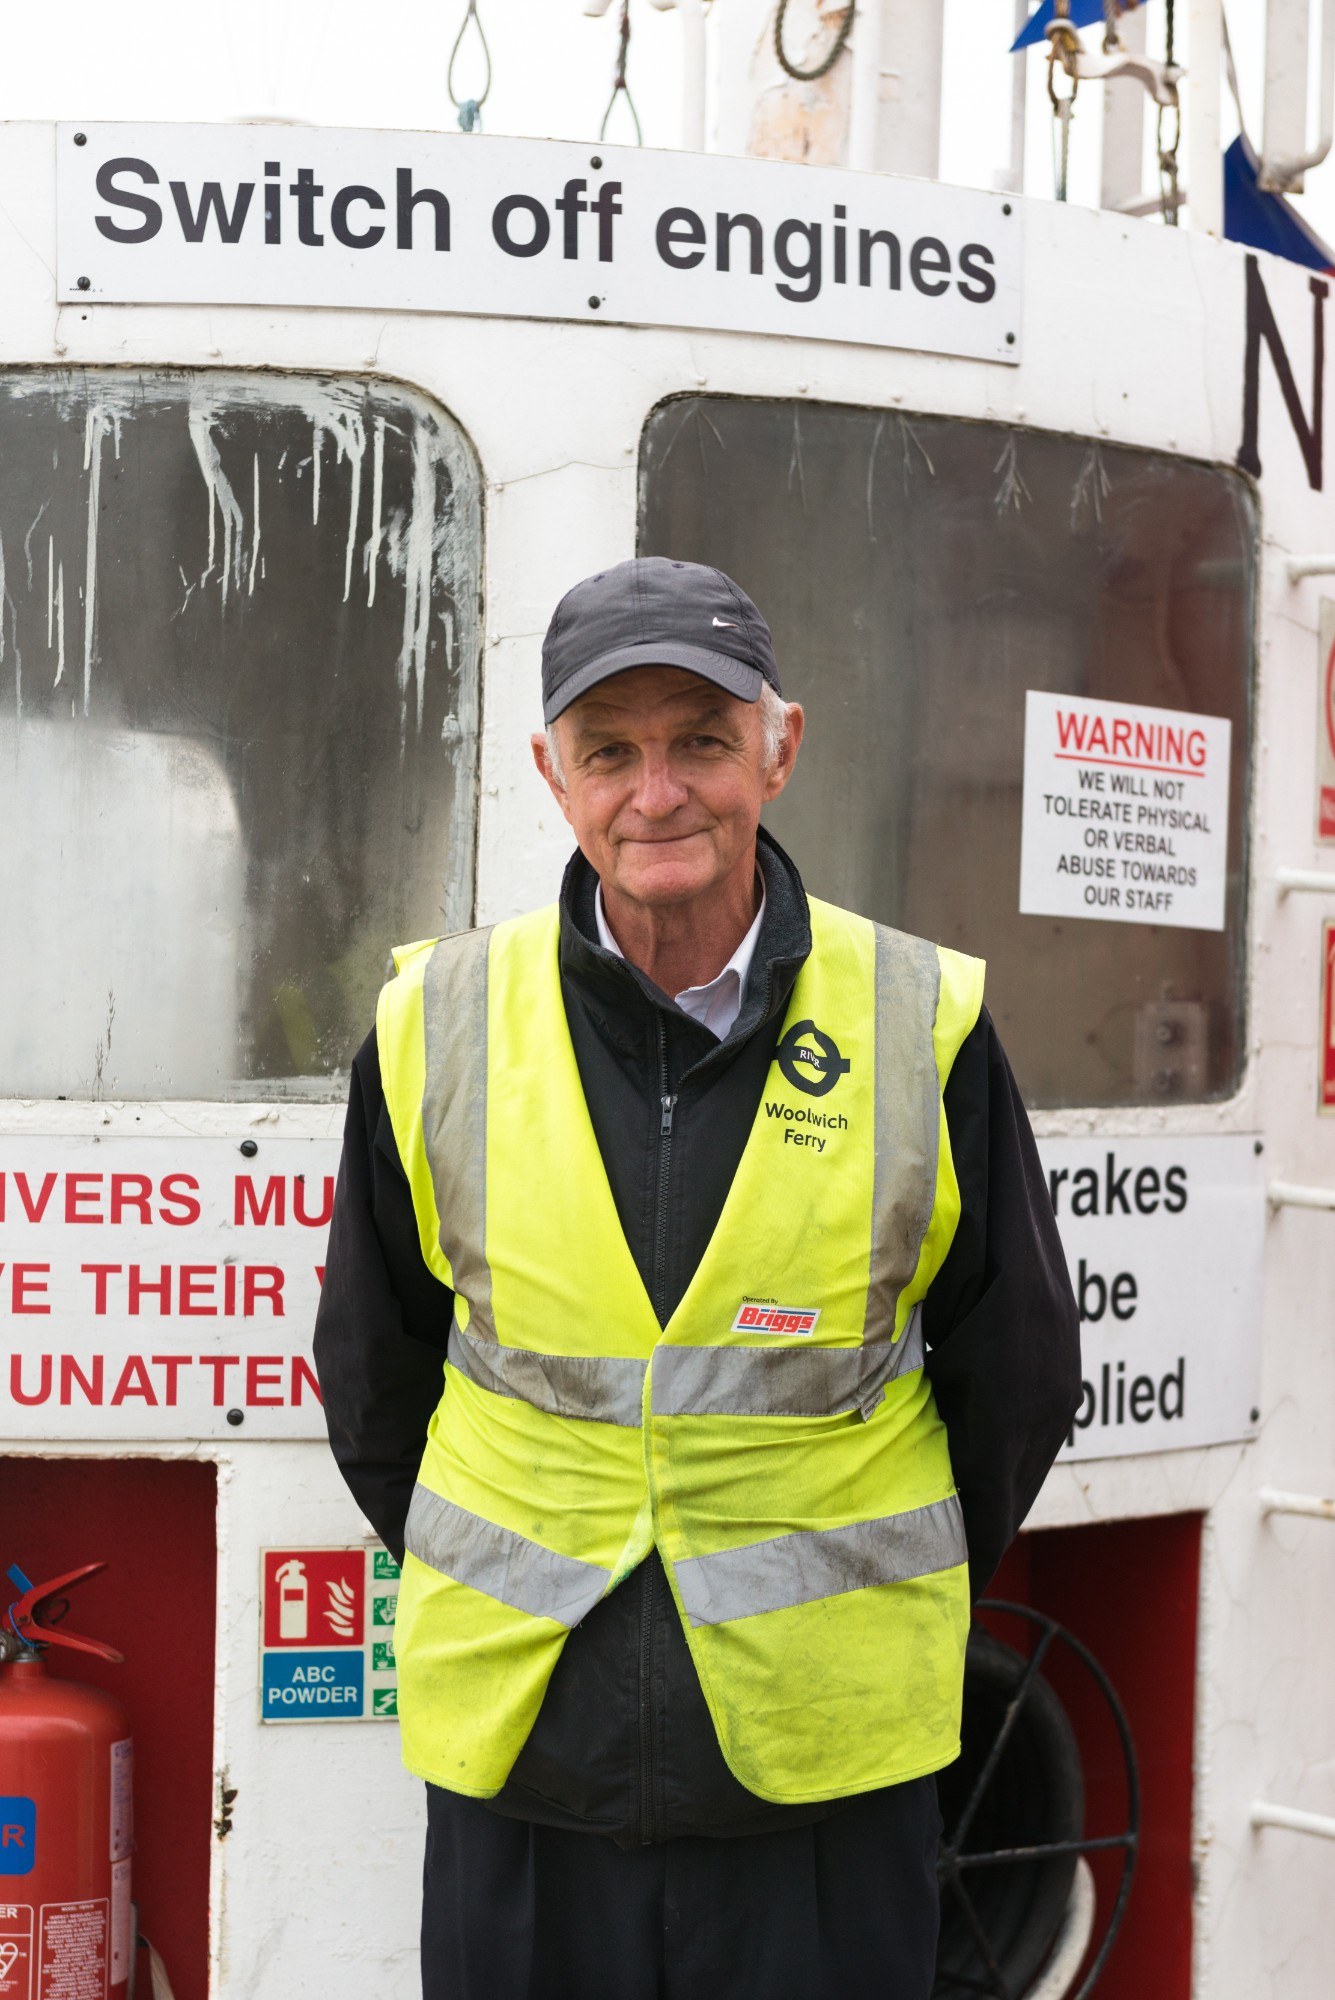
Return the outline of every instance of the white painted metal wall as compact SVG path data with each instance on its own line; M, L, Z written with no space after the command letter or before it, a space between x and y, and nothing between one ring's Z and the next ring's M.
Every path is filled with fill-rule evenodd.
M538 643L554 601L575 578L635 551L637 438L660 398L687 390L794 397L998 420L1233 463L1242 426L1243 255L1214 241L1080 210L1034 204L1027 221L1023 362L1018 368L792 340L412 315L232 308L53 307L53 137L49 127L0 128L0 365L171 365L303 369L396 377L440 400L469 432L486 478L486 649L476 916L485 923L552 897L568 848L568 833L531 767L527 736L538 715ZM1254 1798L1335 1813L1335 1720L1328 1691L1335 1640L1335 1530L1324 1521L1261 1515L1262 1486L1331 1492L1335 1473L1335 1215L1282 1208L1269 1225L1263 1324L1263 1424L1256 1444L1065 1467L1051 1477L1033 1519L1036 1528L1196 1508L1206 1511L1197 1775L1199 2000L1327 2000L1335 1938L1330 1847L1292 1832L1250 1829ZM260 1546L356 1540L362 1527L320 1445L243 1443L208 1450L223 1466L216 1760L238 1793L232 1831L215 1856L215 2000L408 1999L414 1994L420 1803L385 1725L261 1731L257 1717L256 1552ZM1321 865L1311 837L1319 582L1289 583L1286 557L1335 546L1335 507L1310 488L1269 365L1263 357L1260 623L1249 934L1250 1054L1240 1092L1224 1105L1043 1116L1048 1133L1259 1132L1274 1178L1335 1186L1335 1124L1315 1117L1319 918L1332 901L1276 892L1277 867ZM3 1134L95 1133L111 1148L120 1133L337 1133L339 1107L175 1105L130 1107L8 1101L0 1105ZM1303 392L1310 381L1311 302L1305 273L1266 266L1266 284Z

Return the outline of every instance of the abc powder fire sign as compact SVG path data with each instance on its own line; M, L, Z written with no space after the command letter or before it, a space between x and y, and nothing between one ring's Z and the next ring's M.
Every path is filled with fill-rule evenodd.
M400 1570L392 1557L378 1545L267 1550L261 1551L261 1720L267 1723L380 1719L397 1715L397 1682L394 1637Z

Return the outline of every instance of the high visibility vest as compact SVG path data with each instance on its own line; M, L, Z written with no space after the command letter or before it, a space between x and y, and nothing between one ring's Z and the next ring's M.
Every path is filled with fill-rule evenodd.
M812 952L800 971L750 1135L710 1244L669 1322L661 1328L619 1223L580 1082L562 999L556 908L398 952L376 1014L382 1082L428 1265L457 1297L443 1384L409 1513L395 1640L404 1762L412 1773L450 1790L486 1798L501 1789L531 1729L567 1635L657 1544L725 1760L745 1788L777 1804L822 1800L914 1778L956 1757L969 1602L964 1531L943 1427L922 1365L921 1302L953 1239L960 1203L941 1097L953 1061L982 1006L982 964L812 900Z

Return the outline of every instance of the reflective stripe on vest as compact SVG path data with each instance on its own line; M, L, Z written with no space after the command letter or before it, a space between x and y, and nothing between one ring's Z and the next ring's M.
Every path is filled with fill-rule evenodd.
M609 1571L557 1553L525 1537L456 1506L419 1483L415 1487L407 1519L406 1540L413 1554L432 1568L514 1608L570 1628L578 1624L605 1593L611 1580Z
M655 1414L818 1415L873 1403L886 1382L923 1365L921 1307L915 1305L900 1340L868 1342L860 1349L795 1351L790 1348L662 1348L653 1360ZM448 1360L460 1373L494 1393L517 1397L553 1414L639 1427L647 1362L627 1357L548 1355L480 1339L456 1324L449 1329Z
M517 1398L551 1414L639 1428L647 1362L633 1358L575 1355L552 1355L500 1344L494 1339L481 1339L455 1322L449 1331L448 1360L465 1377L496 1394Z
M399 953L377 1017L384 1091L430 1267L457 1295L445 1383L410 1510L397 1639L405 1762L432 1782L485 1797L500 1788L526 1738L567 1631L658 1544L725 1757L744 1786L775 1801L833 1797L935 1770L955 1754L968 1599L962 1519L923 1358L921 1302L953 1239L959 1203L941 1099L946 1075L981 1006L980 965L812 901L813 950L798 979L749 1138L713 1237L678 1307L661 1328L622 1233L583 1098L561 997L556 911Z
M715 1625L848 1592L911 1579L948 1569L962 1560L963 1524L958 1497L953 1496L911 1512L822 1531L797 1533L677 1561L676 1578L682 1604L693 1625Z

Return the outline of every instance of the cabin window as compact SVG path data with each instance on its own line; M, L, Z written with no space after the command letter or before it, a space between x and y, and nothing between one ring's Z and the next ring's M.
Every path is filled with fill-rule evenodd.
M0 374L0 816L7 883L4 953L0 956L0 1088L10 1095L120 1098L337 1097L369 1022L391 944L468 923L472 909L481 572L480 484L471 447L445 412L395 385L265 374L7 370Z
M1217 1100L1237 1088L1244 1060L1244 934L1256 524L1251 491L1235 473L1149 452L959 420L790 402L692 396L653 411L642 437L639 549L720 565L753 595L773 626L785 693L806 705L809 731L796 778L770 816L813 891L888 923L988 958L988 1003L1029 1104L1041 1107ZM1019 914L1025 696L1030 689L1230 718L1232 728L1223 930Z

